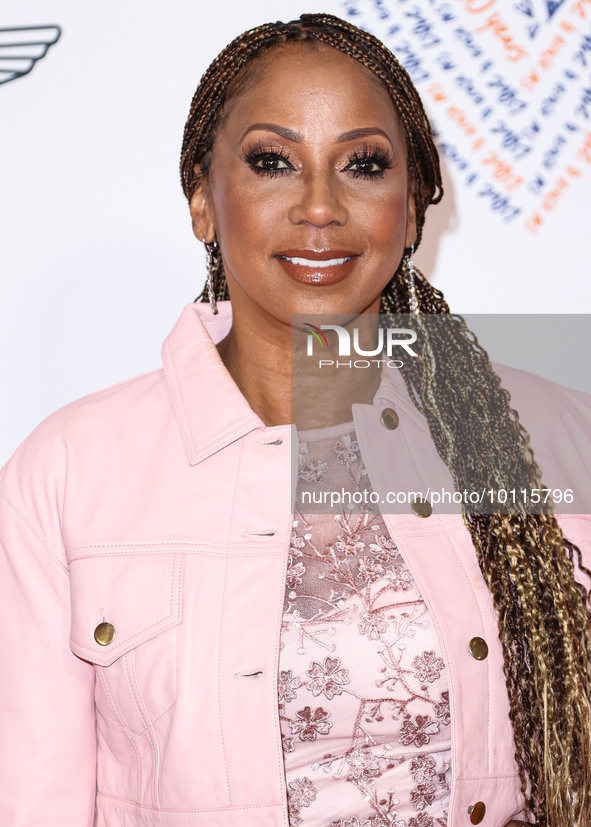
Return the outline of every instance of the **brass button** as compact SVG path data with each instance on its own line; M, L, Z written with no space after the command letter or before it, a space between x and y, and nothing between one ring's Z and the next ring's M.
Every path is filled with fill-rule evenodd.
M397 428L399 424L399 418L395 410L391 408L385 408L381 414L380 420L383 425L389 430L393 430Z
M108 622L102 622L95 628L94 635L95 641L99 644L103 646L109 645L113 640L116 634L114 626Z
M432 513L432 507L428 500L424 500L420 497L411 501L411 507L414 512L420 517L429 517Z
M485 640L479 637L475 637L470 640L469 647L470 654L477 660L483 660L487 657L488 653L488 646Z
M479 824L483 819L485 814L486 808L484 802L478 802L471 807L470 806L468 810L470 817L470 822L473 824Z

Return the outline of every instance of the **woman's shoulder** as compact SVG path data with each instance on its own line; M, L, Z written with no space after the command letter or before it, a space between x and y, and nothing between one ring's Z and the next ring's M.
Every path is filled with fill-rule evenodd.
M556 512L591 514L591 396L581 391L565 387L548 379L516 368L494 364L494 368L501 380L501 385L510 393L510 406L518 412L519 420L528 433L535 458L541 468L544 485L555 491ZM572 490L575 502L569 503Z
M564 407L575 408L579 407L583 410L591 409L591 395L579 390L567 387L540 375L517 368L503 364L493 363L493 368L500 378L502 386L510 391L512 398L527 404L543 400L550 404L552 410Z
M93 468L98 473L106 473L127 450L140 450L141 444L153 438L155 420L166 415L170 408L167 389L162 368L157 368L105 387L72 401L45 417L18 446L0 470L0 494L17 509L29 514L37 512L42 508L61 503L69 477L80 479L80 470L83 466L90 472Z
M10 464L15 456L22 453L42 451L49 445L75 436L78 431L85 431L87 436L105 432L111 425L124 423L141 415L148 402L148 398L158 394L164 387L161 368L157 368L117 382L73 400L46 416L17 447L6 464Z
M569 442L578 442L581 450L586 450L591 444L591 395L579 390L566 387L548 379L532 373L512 367L494 364L493 366L500 378L501 384L510 394L510 405L518 414L520 420L533 439L538 438L559 445L561 438L568 438Z

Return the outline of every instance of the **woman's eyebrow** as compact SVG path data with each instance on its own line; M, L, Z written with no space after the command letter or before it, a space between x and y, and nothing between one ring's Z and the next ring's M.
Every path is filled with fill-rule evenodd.
M284 138L296 143L302 143L304 140L304 136L295 130L272 123L255 123L248 127L242 135L239 141L242 141L249 132L256 130L265 130L273 132ZM383 135L392 145L391 139L385 131L378 127L363 127L350 130L340 134L335 141L338 143L342 143L375 134Z
M240 138L241 142L248 133L254 130L266 130L274 132L282 137L283 137L296 143L301 143L304 139L301 134L294 130L271 123L255 123L247 128Z
M339 143L350 141L376 134L384 136L392 145L392 141L386 132L378 127L365 127L355 129L345 132L338 136L337 141Z

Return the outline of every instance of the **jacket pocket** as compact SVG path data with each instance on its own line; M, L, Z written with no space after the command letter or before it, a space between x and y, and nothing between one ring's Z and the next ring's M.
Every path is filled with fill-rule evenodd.
M70 564L71 607L72 611L70 649L79 657L93 664L96 670L95 703L101 714L133 732L140 733L172 709L177 699L177 669L176 636L182 613L181 591L184 555L176 552L124 553L111 552L105 555L74 559Z

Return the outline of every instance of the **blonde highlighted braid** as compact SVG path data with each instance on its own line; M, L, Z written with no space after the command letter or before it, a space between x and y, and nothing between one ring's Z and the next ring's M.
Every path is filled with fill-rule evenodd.
M582 564L581 551L564 537L552 512L534 515L524 513L483 515L466 511L463 518L470 532L482 574L491 593L497 616L525 815L534 818L539 827L591 826L591 595L574 579L574 562L591 579L591 573ZM493 487L509 489L517 477L533 487L541 487L541 475L529 446L529 438L481 347L460 316L452 316L441 292L431 286L415 267L415 289L420 311L414 322L421 327L421 357L404 376L411 399L427 420L435 446L450 470L458 490L471 489L475 477ZM291 43L325 44L353 58L372 72L387 90L400 117L406 138L409 178L416 204L417 246L420 241L426 209L443 195L438 154L423 106L409 76L391 52L377 38L330 14L303 14L299 20L266 24L240 35L222 51L206 71L194 95L184 134L180 167L183 190L189 200L202 177L207 177L215 135L229 112L230 103L246 88L270 52ZM411 312L404 258L382 295L382 311L393 315ZM217 300L229 298L219 247L213 265L213 285ZM445 317L445 324L431 326L420 319L423 313ZM197 300L208 301L206 289Z

